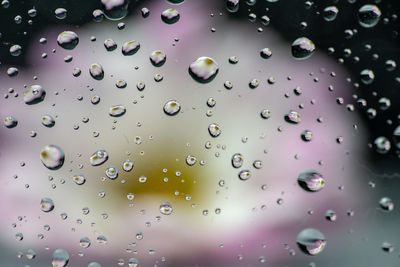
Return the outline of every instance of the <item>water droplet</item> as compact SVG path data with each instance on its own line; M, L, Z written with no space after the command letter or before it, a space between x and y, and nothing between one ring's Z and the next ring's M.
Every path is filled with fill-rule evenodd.
M217 137L221 134L221 130L218 124L214 123L211 123L208 128L209 134L213 137Z
M325 20L330 22L331 21L335 20L339 11L337 7L335 6L327 6L323 11L323 16Z
M247 179L251 178L251 172L248 170L243 170L239 172L239 176L238 174L240 180L249 180Z
M100 64L96 63L94 63L90 65L89 70L91 77L96 80L102 80L104 77L104 72L103 68Z
M189 68L189 72L193 79L201 83L207 83L213 80L217 74L219 69L218 65L212 58L206 57L199 57L197 60L190 64Z
M360 72L360 77L362 82L367 85L372 83L374 81L375 75L373 71L368 69L365 69Z
M315 46L313 42L309 39L305 37L300 37L293 42L291 47L292 55L294 58L299 59L305 59L310 57L313 53L315 49Z
M126 108L124 106L120 105L116 105L111 107L110 107L109 111L109 115L113 117L119 117L125 114L126 110Z
M301 120L300 118L300 114L298 112L291 110L289 112L285 114L285 117L284 117L286 121L290 123L295 124L299 123Z
M102 266L98 263L96 262L92 262L88 264L87 267L100 267Z
M31 85L24 93L24 102L29 105L35 104L40 102L44 100L46 93L46 92L41 85Z
M166 215L170 215L173 211L173 209L170 203L166 202L165 202L161 204L159 209L161 213L161 214Z
M40 204L40 209L45 212L49 212L53 210L54 208L54 204L52 199L48 198L42 198Z
M264 119L269 119L271 115L271 114L270 110L266 109L264 109L260 112L260 116Z
M312 140L312 132L309 130L305 130L301 133L301 137L303 141L308 142Z
M158 67L162 66L166 61L166 55L163 51L159 50L156 50L152 52L150 56L150 60L153 66Z
M102 8L107 19L112 20L120 20L124 18L127 14L128 10L129 0L101 0Z
M328 220L334 222L332 221L336 221L337 217L337 215L335 211L331 210L327 210L325 214L325 218Z
M196 157L192 155L188 155L186 158L186 161L187 165L192 166L197 162L197 158Z
M315 255L320 253L324 248L326 244L326 241L325 237L319 230L311 228L307 228L307 229L302 230L298 235L296 240L299 247L303 252L309 255Z
M14 45L10 47L10 51L9 49L11 55L14 56L18 56L20 55L22 51L22 47L19 45Z
M270 48L263 48L260 52L260 56L265 59L267 59L271 57L272 56L272 52Z
M105 174L106 172L106 176L111 179L113 180L117 178L118 176L118 171L116 167L112 166L111 166L107 168Z
M130 160L125 160L123 164L123 170L127 172L133 171L132 170L134 166L134 163Z
M167 24L173 24L179 21L180 17L180 15L178 11L176 9L170 8L171 9L167 9L162 12L161 17L162 21L166 23Z
M67 10L64 8L57 8L54 13L55 13L56 18L61 20L66 18L67 16Z
M391 148L391 144L389 140L385 137L384 136L380 136L375 139L374 144L375 151L379 153L380 154L384 154L388 153Z
M181 109L181 107L179 103L175 100L170 100L164 105L163 109L165 113L166 114L172 116L178 114Z
M79 242L81 247L86 248L88 248L91 244L91 242L89 238L88 237L85 237L81 238Z
M41 119L42 125L43 125L50 128L54 126L55 124L55 119L50 115L43 115Z
M122 54L126 56L134 55L140 48L140 43L134 40L132 40L124 43L122 47Z
M64 163L65 155L62 149L59 147L55 145L49 144L51 145L47 145L41 150L40 154L40 158L44 166L51 170L56 170L62 167L63 163Z
M239 0L227 0L226 3L226 8L228 11L229 12L234 13L238 11L239 9Z
M301 172L298 177L298 183L305 191L312 192L316 192L320 190L324 187L325 183L325 182L322 175L318 172L313 170L308 170Z
M379 203L381 208L386 211L392 211L394 209L394 205L393 201L389 198L388 197L384 197L380 199Z
M74 175L73 177L73 181L78 185L83 185L86 181L86 177L84 175L80 174L78 175Z
M137 259L135 258L130 258L128 261L128 266L131 267L138 267L139 265L139 263Z
M8 128L13 128L17 126L18 122L19 121L15 118L11 116L7 116L4 120L4 126Z
M79 38L77 34L75 32L71 31L65 31L61 33L60 33L57 38L57 42L59 46L67 50L72 50L77 46L79 42Z
M379 8L377 6L368 4L367 5L363 5L358 11L358 17L360 25L366 28L370 28L375 26L379 21L380 20L381 12Z
M234 168L238 168L242 167L244 159L243 158L242 154L239 153L235 153L232 157L231 161Z
M117 45L115 41L111 39L106 39L104 42L104 46L106 49L106 50L110 52L116 49L117 47Z
M108 153L104 150L97 150L96 152L92 154L90 158L90 162L92 166L98 166L102 164L108 160Z

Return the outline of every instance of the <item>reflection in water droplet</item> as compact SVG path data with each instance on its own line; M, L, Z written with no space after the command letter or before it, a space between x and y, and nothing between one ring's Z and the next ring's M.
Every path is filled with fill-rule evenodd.
M52 145L47 145L41 150L40 154L40 158L44 166L51 170L55 170L59 169L63 165L65 157L63 150L59 147L51 144Z
M291 110L289 112L285 114L285 117L284 117L286 121L290 123L295 124L299 123L301 120L300 118L300 114L298 112Z
M43 125L50 128L54 126L55 124L55 119L50 115L44 115L44 117L43 115L41 119L42 125Z
M7 116L4 120L4 126L8 128L13 128L17 126L18 122L19 121L15 118L11 116Z
M150 60L153 66L159 67L163 65L166 61L166 55L163 51L159 50L156 50L152 52L150 56Z
M315 46L313 42L309 39L305 37L300 37L293 42L291 47L292 55L294 58L299 59L305 59L310 57L313 53L315 49Z
M178 11L176 9L170 8L171 9L164 10L161 15L161 20L167 24L173 24L179 21L180 17L180 15Z
M84 175L80 174L78 175L74 175L73 177L73 181L78 185L83 185L86 181L86 177Z
M360 25L366 28L370 28L375 26L378 23L380 19L381 13L380 9L378 7L374 5L366 4L368 5L363 5L358 11L358 16Z
M128 10L129 0L101 0L102 8L107 19L112 20L120 20L124 18L127 14Z
M106 176L111 179L113 180L117 178L118 176L118 171L116 167L112 166L111 166L107 168L105 174L106 172Z
M389 198L388 197L384 197L380 199L379 203L381 208L386 211L392 211L394 209L394 205L393 201Z
M238 168L242 167L243 163L243 158L242 154L238 153L235 153L232 157L231 161L234 168Z
M189 68L189 72L192 77L192 78L201 83L207 83L213 80L217 74L219 69L218 65L212 58L206 57L199 57L198 59L191 64L190 64Z
M104 150L97 150L96 152L92 154L90 158L90 162L92 166L98 166L102 164L108 160L108 153Z
M170 215L173 211L173 209L170 203L166 202L165 202L161 204L159 209L161 213L161 214L166 215Z
M81 238L79 242L81 247L86 248L88 248L91 244L91 242L89 238L88 237L85 237Z
M315 255L320 253L324 248L326 244L326 240L325 237L319 230L311 228L307 228L307 229L302 230L298 235L296 240L298 245L303 252L309 255Z
M134 40L132 40L124 43L122 47L122 54L126 56L134 55L140 48L140 43Z
M197 158L196 157L192 155L188 155L186 158L186 161L187 165L192 166L197 162Z
M44 100L46 93L46 92L41 85L31 85L24 93L24 102L29 105L35 104L40 102Z
M67 265L69 261L70 256L69 256L68 252L62 249L57 249L53 252L52 259L52 266L55 267L63 267Z
M134 167L134 163L130 160L125 160L123 164L123 170L127 172L130 172L133 168Z
M49 212L53 210L54 208L54 204L52 199L48 198L42 198L40 204L40 209L45 212Z
M67 50L72 50L77 46L79 42L79 38L77 34L75 32L71 31L65 31L61 33L60 33L57 38L57 42L59 46Z
M302 172L301 172L298 177L298 183L305 191L312 192L316 192L320 190L325 186L325 182L322 176L319 172L312 170L307 170Z
M100 64L96 63L94 63L90 65L89 70L91 77L96 80L102 80L104 77L104 72L103 68Z
M179 103L175 100L170 100L164 105L163 109L165 113L166 114L172 116L178 114L181 109L181 107Z
M379 153L380 154L385 154L389 152L391 148L391 144L389 140L385 137L384 136L380 136L375 139L374 144L375 151Z
M111 107L110 107L109 111L109 115L113 117L119 117L125 114L126 110L126 108L124 106L120 105L116 105Z
M218 124L214 123L211 123L208 128L209 134L213 137L217 137L221 134L221 130Z
M251 172L248 170L243 170L239 172L239 176L238 174L240 180L249 180L247 179L251 178Z

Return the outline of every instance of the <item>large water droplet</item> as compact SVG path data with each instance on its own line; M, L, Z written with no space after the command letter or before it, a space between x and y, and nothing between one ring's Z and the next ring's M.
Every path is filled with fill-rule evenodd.
M54 208L54 204L52 199L48 198L42 198L40 204L40 209L45 212L49 212L53 210Z
M319 172L312 170L308 170L301 172L298 177L298 183L305 191L312 192L316 192L320 190L324 187L325 183L323 178L321 174Z
M109 115L113 117L119 117L125 114L126 110L126 108L122 105L117 105L110 107L109 111Z
M310 57L313 53L315 49L315 46L313 42L309 39L305 37L300 37L293 42L291 46L292 56L297 59L305 59Z
M71 31L64 31L58 35L57 40L58 45L65 49L70 50L74 49L78 44L79 42L79 38L77 34L75 32Z
M44 100L46 93L46 92L41 85L31 85L24 93L24 102L29 105L35 104L40 102Z
M163 109L165 113L166 114L172 116L178 114L181 109L181 107L179 103L175 100L170 100L164 105Z
M368 5L363 5L358 11L358 16L360 25L366 28L370 28L375 26L378 23L380 19L381 13L380 9L378 7L374 5L366 4Z
M69 261L70 256L69 256L68 252L62 249L57 249L53 252L52 259L52 263L53 267L63 267L67 265Z
M49 144L51 145L47 145L41 150L40 154L40 158L44 166L51 170L56 170L62 167L63 163L64 163L65 155L62 149L59 147L55 145Z
M192 77L197 81L201 83L207 83L213 80L217 74L219 69L218 65L212 58L208 57L199 57L198 59L191 64L190 64L189 68L189 72Z
M303 252L310 255L315 255L321 252L324 248L326 244L326 240L325 237L319 230L311 228L307 228L307 229L302 230L298 235L296 240L298 245Z
M163 51L159 50L156 50L152 52L150 56L150 60L153 66L159 67L163 65L166 61L166 55Z
M134 40L132 40L124 43L122 47L122 54L126 56L129 56L135 54L140 48L140 43Z
M161 204L159 209L162 214L165 215L170 215L173 211L173 209L170 203L166 202L165 202Z
M120 20L124 18L127 14L129 2L129 0L101 0L102 8L107 19L112 20Z
M91 77L96 80L102 80L104 77L104 71L102 66L98 63L94 63L90 65L89 70Z
M108 154L105 150L99 149L101 150L98 150L94 153L92 154L90 158L90 162L92 166L98 166L102 164L108 160Z
M171 9L164 10L161 15L161 20L167 24L173 24L179 21L180 17L180 15L178 11L176 9L170 8Z

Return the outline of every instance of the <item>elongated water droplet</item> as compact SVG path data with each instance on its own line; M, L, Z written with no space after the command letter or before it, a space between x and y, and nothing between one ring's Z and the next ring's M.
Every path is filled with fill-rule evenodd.
M92 154L90 158L90 162L92 166L98 166L102 164L108 160L108 154L105 150L99 149L101 150L98 150L94 153Z
M319 172L312 170L308 170L301 172L298 177L298 183L305 191L312 192L316 192L320 190L324 187L325 183L323 178L321 174Z
M31 85L24 93L24 102L29 105L36 104L44 100L46 93L46 92L41 85Z

